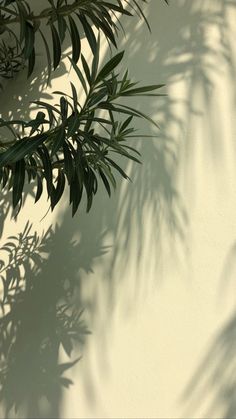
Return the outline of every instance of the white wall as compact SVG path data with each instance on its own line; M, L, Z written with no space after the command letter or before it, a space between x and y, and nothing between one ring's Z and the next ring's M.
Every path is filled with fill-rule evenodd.
M24 406L29 416L72 418L142 418L203 418L236 417L235 376L236 322L234 289L236 236L235 101L235 34L236 2L225 0L170 0L169 8L160 0L151 0L145 11L153 31L150 35L144 24L123 20L127 37L120 36L120 46L126 50L126 63L133 77L145 83L166 83L167 97L141 100L137 107L154 117L161 127L155 139L148 138L135 142L143 157L143 165L139 167L129 163L127 169L134 183L121 182L114 196L109 200L101 190L89 215L82 207L73 221L65 201L53 214L40 221L47 209L47 201L34 206L30 197L16 222L10 221L9 214L3 221L2 245L7 236L22 230L28 219L32 222L32 230L40 234L52 224L52 239L47 245L45 259L37 278L43 278L43 293L39 298L41 305L30 327L22 328L22 339L16 358L24 367L15 370L17 385L39 380L36 367L27 373L28 381L19 376L28 365L18 352L28 344L34 349L40 338L39 328L53 334L53 319L42 314L56 304L54 297L66 277L76 285L73 302L78 311L81 306L85 307L84 317L92 333L84 345L74 348L72 360L82 353L82 359L64 375L73 379L74 385L62 393L56 391L49 399L55 402L50 408L44 399L30 407L30 400L24 400ZM25 101L37 95L40 76L32 86L20 76L18 83L9 85L6 109L18 110L12 100L13 94L22 96L21 114L26 112ZM62 89L69 81L62 66L51 90ZM31 316L30 306L24 302L19 316ZM29 365L40 365L37 349L29 361ZM140 126L140 131L153 135L157 133L149 126ZM29 296L33 307L37 300L37 293ZM60 360L68 360L64 352L60 347ZM43 63L39 62L38 73L43 72ZM48 93L42 92L40 96L50 100ZM31 401L40 396L32 392ZM39 387L35 383L32 387L36 393Z

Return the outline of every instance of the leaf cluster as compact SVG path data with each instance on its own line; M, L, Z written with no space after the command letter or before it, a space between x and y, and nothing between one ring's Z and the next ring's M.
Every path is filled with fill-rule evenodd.
M139 153L132 147L127 144L128 138L135 135L132 123L133 118L143 118L155 124L150 118L136 109L122 103L124 97L158 95L155 91L164 85L144 86L140 87L129 79L127 71L121 78L117 69L123 57L123 51L112 57L101 69L99 65L99 40L98 38L91 66L86 62L85 57L81 55L82 69L70 60L78 79L78 83L84 91L85 99L83 103L79 102L76 86L71 82L71 94L66 95L62 92L55 92L60 98L56 105L40 101L33 102L40 109L34 119L29 121L19 120L6 121L1 120L0 127L6 127L13 138L8 142L0 143L2 151L0 155L0 177L1 187L12 190L13 202L13 207L21 206L23 189L26 179L30 182L37 181L37 188L35 196L35 202L39 201L45 185L52 211L60 200L67 184L69 185L70 195L69 199L72 206L72 216L76 213L84 191L87 198L87 211L90 210L100 179L104 185L109 196L116 185L115 171L119 173L123 178L128 179L127 175L116 161L116 156L119 155L139 163Z
M37 53L36 48L36 38L40 37L44 46L48 64L48 81L53 67L54 71L59 65L63 49L63 45L67 36L69 36L72 48L72 58L75 63L78 61L81 53L81 37L85 36L93 53L95 49L97 31L101 31L109 42L116 47L116 37L119 27L119 20L114 18L123 15L132 16L133 11L142 16L148 23L137 0L104 0L48 0L48 7L44 8L39 14L35 14L27 0L0 0L0 34L7 32L13 33L21 45L22 57L27 64L28 70L28 76L30 76L34 70ZM45 36L45 27L49 27L49 36ZM138 0L144 3L148 0Z
M155 91L164 85L140 86L129 79L127 71L121 78L118 67L125 53L119 52L100 69L99 63L100 49L100 32L104 35L109 43L116 47L116 39L119 27L123 28L116 16L125 15L132 16L134 11L148 23L138 2L144 3L148 0L47 0L49 5L38 14L32 10L27 0L0 0L0 35L8 34L15 43L12 48L2 39L0 46L0 75L10 78L27 62L29 77L35 68L36 46L36 37L41 37L47 58L48 82L50 78L52 69L56 69L60 62L65 39L69 36L71 43L71 55L69 59L78 79L77 85L71 84L71 94L55 92L59 97L58 103L53 105L47 102L35 101L38 111L35 117L27 121L20 119L7 121L0 118L0 128L8 129L8 139L0 141L0 187L4 190L12 191L13 208L21 209L25 182L36 184L35 202L37 202L46 188L52 211L60 200L67 184L69 187L69 201L72 207L72 216L76 213L84 193L87 198L87 212L90 209L100 181L103 183L109 196L116 185L116 173L127 179L129 178L115 158L119 155L139 163L139 153L126 142L131 137L136 136L132 123L134 118L143 118L157 126L149 117L136 109L124 104L125 97L159 96ZM81 49L81 30L85 34L92 53L92 63L89 65ZM78 96L79 89L83 91L85 98L82 103ZM49 29L50 38L45 32L45 24Z
M75 284L62 276L58 282L58 277L51 278L50 286L42 273L43 268L56 233L50 228L40 237L36 232L32 232L32 227L28 221L22 232L17 235L9 236L0 249L0 278L1 284L0 307L1 316L0 321L0 402L6 406L6 417L10 417L8 413L13 407L16 413L27 399L37 405L38 399L44 395L50 402L55 392L63 386L68 388L73 382L66 375L67 371L77 363L80 358L73 359L73 348L78 345L83 345L86 336L90 333L82 316L83 311L75 305L71 299ZM63 348L69 359L61 364L58 359L59 348Z

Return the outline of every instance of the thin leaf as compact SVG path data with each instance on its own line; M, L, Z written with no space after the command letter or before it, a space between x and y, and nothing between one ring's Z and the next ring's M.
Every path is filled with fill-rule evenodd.
M25 163L24 159L22 159L15 163L13 171L13 207L14 209L22 198L22 193L24 185L25 177Z
M61 56L61 45L59 36L57 31L52 22L50 25L51 29L53 45L53 64L54 70L56 69L60 62Z
M84 77L80 69L79 68L70 57L68 57L73 67L73 68L77 75L86 94L87 95L88 95L88 91L86 82Z
M75 22L73 18L69 15L69 20L71 36L72 46L72 59L76 64L80 56L81 48L80 36Z
M124 54L124 52L121 52L119 53L113 57L112 58L112 59L108 61L105 65L100 71L96 79L96 83L100 82L100 81L108 76L119 64L123 58Z

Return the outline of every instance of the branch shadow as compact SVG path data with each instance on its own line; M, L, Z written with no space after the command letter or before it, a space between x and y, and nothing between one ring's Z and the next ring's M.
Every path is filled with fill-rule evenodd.
M46 418L60 417L60 404L62 396L62 387L68 388L73 382L66 375L67 370L74 366L80 358L76 354L83 349L85 337L89 332L83 314L83 307L80 300L80 272L91 270L93 259L105 253L108 250L97 241L89 255L84 255L83 237L73 240L73 229L66 219L61 226L56 225L54 229L50 228L40 236L32 230L32 225L28 222L21 233L10 237L1 248L0 275L2 284L0 332L0 399L6 410L5 417Z
M108 257L102 267L103 292L96 292L96 280L89 304L92 316L91 323L92 330L100 330L104 340L98 348L98 361L103 367L107 355L109 327L117 301L124 300L124 316L133 312L140 302L144 305L146 294L160 283L162 265L170 261L177 267L179 259L187 263L188 231L191 218L179 188L180 182L185 186L190 173L193 197L195 192L194 178L196 174L194 166L196 134L191 135L195 123L201 119L207 128L208 140L203 146L207 156L215 165L224 159L224 144L221 133L222 113L217 114L217 122L213 111L214 89L225 68L233 86L236 70L230 38L230 28L228 24L228 13L235 11L236 3L229 0L219 0L213 5L212 1L180 0L170 2L169 8L162 3L151 2L145 11L153 31L151 37L146 31L145 26L139 23L130 30L129 24L122 20L126 35L121 41L121 48L125 49L130 73L136 75L136 79L147 81L151 84L157 82L166 84L167 97L160 97L155 100L144 99L130 103L153 118L160 126L160 130L157 134L151 127L146 128L144 133L157 138L145 138L135 141L135 145L140 153L144 164L140 167L132 163L118 162L131 178L133 183L119 182L114 197L105 205L103 192L98 196L88 220L96 219L96 223L90 228L83 214L79 215L81 223L96 237L97 232L105 230L112 247ZM92 404L90 393L96 393L93 371L87 368L84 379L86 383L88 401ZM99 307L107 306L106 319L106 328L104 328L104 314L99 319ZM173 88L177 86L184 87L183 94L178 95ZM181 180L179 173L182 167L187 168ZM210 34L212 30L217 34L212 43ZM143 133L143 126L138 121L137 126ZM234 87L231 93L235 97Z
M236 317L235 298L231 291L234 286L236 267L236 242L234 242L229 251L226 257L221 277L220 291L220 295L228 291L232 294L233 306L233 311L231 307L231 300L229 307L231 309L230 314L220 329L216 334L202 359L187 386L182 396L182 403L186 406L184 414L187 418L190 413L196 415L200 413L202 417L217 418L227 418L232 419L236 417Z
M169 9L163 4L150 3L147 14L154 32L150 39L143 25L139 28L136 39L130 40L135 28L131 31L123 19L127 34L121 43L129 53L130 70L139 77L166 83L169 96L152 101L146 99L135 104L139 110L145 109L161 126L158 134L148 127L146 133L157 137L137 140L136 145L142 156L144 163L142 167L123 163L123 168L133 180L132 184L119 181L115 195L105 204L105 193L100 193L89 215L85 215L83 206L77 218L72 221L69 212L62 207L56 215L62 224L47 232L40 238L29 230L28 224L23 233L23 244L19 245L31 249L25 258L16 261L20 268L9 263L2 266L3 283L7 282L2 303L3 316L0 322L2 371L1 376L1 397L10 415L13 407L20 405L27 417L60 417L60 404L63 396L61 386L70 384L69 379L62 374L75 363L67 359L79 349L74 341L81 343L85 351L83 335L87 330L80 318L81 308L85 310L91 330L101 329L101 343L97 348L99 363L103 365L108 352L109 330L113 311L124 287L126 294L126 309L134 310L138 297L143 303L153 277L155 287L160 278L159 269L164 259L163 255L167 246L172 255L177 248L185 249L189 215L178 187L178 172L182 159L183 149L186 160L190 159L194 145L188 135L193 117L202 116L210 103L215 74L219 71L211 62L218 53L227 64L232 78L236 74L225 23L226 8L236 6L231 0L219 1L220 9L212 11L208 2L181 0L171 3ZM20 86L15 98L22 97L22 103L31 98L49 99L42 90L45 73L41 73L33 85ZM96 391L89 356L85 359L88 366L83 377L88 400L92 404L96 402ZM209 121L209 149L213 158L220 154L219 137L212 132L213 122ZM207 29L211 25L217 26L220 35L221 47L217 50L208 43ZM184 98L173 97L171 89L173 83L187 82L187 91ZM20 112L24 118L28 118L28 110L23 104L15 106L7 116ZM199 111L195 104L195 94L199 89L203 92L204 105ZM17 251L17 236L8 252L9 257ZM166 34L166 23L171 20L171 30ZM68 361L60 363L61 351ZM129 280L133 281L131 288L126 286ZM182 107L181 116L177 111L178 106ZM9 100L14 98L14 94L10 94ZM142 134L143 127L138 125ZM60 75L65 73L62 67ZM151 256L148 249L153 249ZM230 326L233 337L234 329Z
M133 181L131 185L124 182L119 183L114 200L110 201L109 207L104 208L104 197L97 198L97 213L101 214L101 228L106 226L115 243L110 264L106 273L111 289L116 271L125 282L127 265L132 263L137 289L139 278L154 276L158 283L158 267L164 259L162 253L167 245L172 253L177 246L184 253L186 249L189 224L189 214L179 187L181 179L179 173L181 167L190 167L194 172L193 157L196 137L190 135L192 122L199 118L208 118L207 125L209 133L209 142L205 145L209 158L216 160L221 158L223 145L219 135L221 119L219 114L216 129L211 104L216 78L221 76L221 67L216 65L218 61L229 70L232 82L235 72L235 64L233 60L226 16L229 8L236 8L232 1L220 1L212 8L212 2L180 0L170 2L169 8L162 2L150 2L145 11L153 32L149 34L145 25L138 22L131 30L125 18L122 21L126 35L120 40L121 47L127 51L126 58L130 72L136 75L136 79L145 79L152 83L158 82L165 83L168 96L150 100L145 98L133 101L129 99L131 104L141 111L145 109L145 113L153 118L160 126L159 133L149 126L145 128L145 134L156 137L139 140L131 140L131 146L136 146L144 163L141 168L130 162L119 162ZM148 246L154 250L149 260L149 265L142 265L145 253ZM173 92L172 86L185 84L184 94L178 96ZM212 28L217 32L218 44L211 43L209 33ZM142 135L144 129L143 122L137 121L136 126ZM202 105L200 109L195 96L200 92L202 96ZM166 34L167 22L172 23ZM183 183L187 182L187 171ZM133 37L134 30L137 35Z

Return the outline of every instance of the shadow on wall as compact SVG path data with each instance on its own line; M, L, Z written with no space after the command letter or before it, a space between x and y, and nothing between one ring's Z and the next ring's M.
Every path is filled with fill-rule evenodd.
M194 150L193 137L189 136L196 108L194 104L196 95L200 93L202 102L200 117L206 120L207 136L204 134L204 140L209 139L204 145L204 151L208 157L216 162L223 160L224 150L224 133L221 128L224 124L225 113L218 113L214 115L212 106L214 99L214 88L217 78L221 77L222 68L227 68L228 79L234 105L235 103L235 77L236 71L233 46L230 41L231 29L229 25L229 17L231 12L235 16L236 3L229 0L191 2L183 0L178 2L172 2L171 9L175 18L169 19L174 25L175 36L163 39L163 51L161 39L157 46L158 52L157 56L163 63L162 71L169 75L167 85L185 80L187 88L185 104L186 108L183 121L184 129L188 136L183 135L182 141L186 140L184 144L180 149L191 162L194 157ZM217 334L211 343L207 352L188 385L182 399L186 407L182 417L227 418L236 418L236 314L235 310L228 320ZM235 253L236 245L234 244L229 254L224 272L224 281L232 276L232 268L235 276ZM162 31L165 21L160 21L159 30ZM212 32L214 30L215 42L211 44ZM230 129L232 122L229 118L228 124ZM168 107L164 114L168 114Z
M144 24L137 23L131 33L123 21L126 33L121 46L125 49L130 73L135 75L136 79L151 83L162 82L166 83L169 96L155 99L145 99L135 105L152 117L160 124L160 130L157 134L151 127L137 126L140 130L139 134L143 133L156 136L156 138L144 138L140 140L133 140L142 156L143 163L141 167L129 162L125 169L133 181L132 185L124 182L118 186L115 197L105 207L103 197L96 199L97 229L106 227L114 242L114 246L106 275L112 290L113 280L119 274L118 282L127 280L127 266L132 264L135 281L134 287L139 286L137 280L146 281L153 276L157 280L157 268L162 262L162 247L166 247L166 242L174 247L179 241L183 246L186 242L186 230L188 219L184 203L178 191L178 179L179 171L185 157L184 168L188 163L193 173L194 149L195 137L190 135L193 118L206 118L209 142L205 144L206 152L210 159L223 158L222 150L224 146L220 130L221 122L221 114L217 115L217 121L212 120L212 96L215 80L221 70L219 63L226 67L233 83L235 70L229 35L227 14L236 5L230 1L196 1L182 0L170 2L169 8L161 2L150 2L146 13L152 28L151 37ZM172 91L172 85L179 83L184 87L184 97L176 97ZM202 105L200 111L196 107L196 95L200 92L202 96ZM149 254L148 263L145 257L147 249L156 249ZM215 32L212 43L211 31ZM204 124L199 119L199 126ZM194 186L191 178L190 185Z
M229 0L221 0L213 2L209 0L180 0L170 2L169 8L162 7L156 2L151 2L147 11L148 16L153 32L150 38L146 39L143 27L139 31L139 36L135 39L129 34L123 44L129 48L130 67L137 74L139 79L150 77L154 80L158 79L166 83L170 96L156 103L152 99L151 111L161 126L162 149L167 160L172 160L173 169L171 178L175 178L179 163L183 164L183 156L185 156L184 167L187 161L193 173L194 168L191 164L194 160L195 143L201 134L196 137L193 124L197 117L197 125L201 126L204 121L208 140L204 145L204 150L208 157L215 160L223 158L224 146L222 139L222 128L223 122L220 110L215 116L214 99L214 89L216 81L221 77L222 70L227 66L231 90L234 85L235 73L235 63L229 36L230 32L228 16L235 8L235 3ZM149 146L157 154L153 145L147 145L145 140L144 150ZM199 94L201 98L201 109L196 108L196 102L199 106ZM176 93L172 94L172 85L175 85ZM142 48L145 42L145 50ZM180 90L176 89L179 84ZM167 149L171 155L169 157Z
M162 264L164 248L174 245L171 252L178 247L177 242L187 245L186 240L188 217L185 205L178 191L179 172L182 167L188 167L189 171L185 173L183 183L189 183L194 195L195 143L202 134L198 126L206 126L208 142L204 143L204 151L210 161L216 162L224 157L224 147L222 127L223 123L220 112L215 116L213 108L215 81L221 74L222 67L226 67L234 87L235 69L229 35L227 15L236 5L230 1L196 1L182 0L170 2L169 8L161 2L151 1L146 12L153 33L149 34L146 27L138 22L131 33L128 24L124 25L127 36L122 39L121 48L125 49L130 73L135 75L136 79L151 83L162 82L166 83L168 97L145 99L135 104L139 110L143 110L154 118L160 126L160 131L156 133L149 127L137 125L140 131L157 137L133 140L142 156L143 167L129 163L126 169L134 184L121 184L116 194L117 198L106 213L105 222L115 238L115 246L108 275L111 279L118 270L121 278L126 277L125 271L133 256L134 275L136 279L152 277L157 278L157 268ZM147 248L154 250L147 261L143 256ZM201 97L201 106L199 110L199 93Z
M234 299L234 309L228 320L225 322L213 340L207 352L187 386L182 398L183 403L186 407L184 417L188 417L188 415L197 415L201 414L202 417L211 418L236 418L236 320L235 297ZM235 280L236 266L236 243L234 243L229 251L224 268L222 276L224 286L231 290L234 285L232 279ZM221 296L223 290L221 289Z
M32 231L32 227L28 222L23 232L16 236L11 236L1 248L0 273L3 286L1 301L0 340L1 379L0 392L1 400L6 409L6 417L18 417L37 418L42 417L49 418L60 418L60 410L61 390L62 386L69 387L72 382L66 375L67 370L73 366L78 360L77 351L78 343L81 350L88 331L82 315L82 308L80 300L80 272L90 270L94 259L106 252L106 248L97 240L86 259L84 257L84 239L82 235L79 242L73 239L73 229L69 219L65 220L60 227L51 228L40 237ZM63 356L64 362L60 362Z
M150 281L156 285L159 279L159 269L166 249L173 254L177 247L183 249L186 243L187 213L177 187L181 152L185 149L186 159L190 159L193 148L190 137L186 137L193 116L200 115L209 105L216 70L211 63L220 53L233 77L235 70L229 43L225 16L229 7L235 7L230 1L218 0L215 12L209 5L209 1L184 0L172 1L168 8L164 3L153 0L147 9L147 14L154 32L150 38L145 26L138 23L135 38L123 20L127 35L123 42L129 61L130 73L146 83L165 82L170 92L169 96L152 100L146 99L136 106L153 117L160 125L160 131L156 134L149 128L140 127L140 131L157 137L135 140L144 162L142 168L130 163L124 168L133 181L132 185L121 181L110 202L102 191L96 199L90 214L85 215L82 207L76 219L71 220L69 211L62 209L57 215L62 221L58 227L51 229L40 238L27 225L21 236L9 239L14 243L1 251L11 259L2 262L2 278L4 285L4 297L2 303L3 316L0 322L1 386L1 396L6 408L20 404L27 417L60 417L61 385L67 385L66 372L77 357L76 341L82 342L86 329L80 315L82 307L89 320L89 328L93 331L100 327L102 343L98 349L99 354L98 361L104 362L107 352L108 325L112 317L110 313L122 293L123 286L126 293L126 309L133 310L138 299L144 302L146 291L150 289ZM34 83L22 86L9 97L9 109L27 119L28 109L23 104L26 100L49 99L42 90L42 78L38 77ZM92 403L91 394L96 391L88 356L86 362L90 371L85 373L88 400ZM186 94L184 99L172 97L171 92L172 83L185 82ZM208 29L213 26L218 30L220 47L208 44ZM205 147L214 151L219 147L215 142L220 136L214 136L209 116L209 143ZM200 89L203 93L204 105L200 112L195 109L195 92ZM10 105L15 94L22 97L22 106L12 109ZM61 350L65 357L72 354L73 359L60 364ZM100 316L101 307L106 307L104 316ZM108 247L105 243L112 244L108 252ZM99 275L95 267L101 268ZM93 266L96 274L91 275Z
M81 213L79 229L82 225L87 226L92 218L97 218L92 233L93 237L105 229L113 246L102 268L104 287L103 294L96 292L96 284L100 278L94 278L95 292L91 293L89 306L92 313L91 324L92 330L99 329L104 335L102 350L98 358L102 366L107 356L106 343L108 327L104 327L104 316L99 318L99 307L106 305L111 311L121 299L125 302L123 308L125 314L134 310L138 301L144 303L146 292L160 281L160 268L165 260L178 266L178 253L183 251L183 258L186 265L186 255L184 251L188 244L187 230L188 226L188 215L183 201L178 190L179 171L182 167L190 169L184 173L184 182L188 182L187 176L194 194L195 143L196 139L195 126L196 122L198 138L201 134L197 126L206 127L203 150L209 161L216 164L224 159L224 133L221 128L223 124L222 113L214 115L214 98L215 86L221 76L221 71L227 71L232 88L236 70L230 38L230 28L228 22L228 13L235 11L236 3L225 0L213 1L180 0L171 2L169 8L160 2L152 1L147 8L147 16L153 29L151 37L147 32L147 28L139 23L130 32L128 24L123 23L127 35L122 41L122 46L126 51L130 73L135 75L136 79L150 83L163 82L167 85L169 95L163 98L147 99L135 104L137 108L152 116L160 125L160 131L156 134L151 128L137 125L141 132L151 135L156 135L156 138L144 138L135 142L142 156L143 166L139 167L129 162L124 169L133 180L132 184L120 183L114 197L106 205L102 194L97 197L91 214L86 218ZM88 399L91 403L90 393L95 393L93 371L85 371ZM169 248L169 257L162 257ZM107 318L112 319L109 310ZM235 98L235 91L231 92ZM180 89L175 89L178 84ZM177 256L174 260L175 251Z
M188 386L183 398L184 403L187 407L183 417L189 417L189 415L196 417L200 416L206 418L236 418L236 358L235 354L236 350L236 310L229 321L225 324L220 332L213 341L207 353Z

